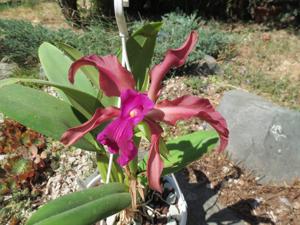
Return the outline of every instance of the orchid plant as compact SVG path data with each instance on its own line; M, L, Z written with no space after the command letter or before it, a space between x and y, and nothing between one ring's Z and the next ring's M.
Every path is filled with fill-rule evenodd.
M4 94L9 98L0 100L0 110L10 117L44 134L59 140L67 146L75 145L86 150L96 151L98 162L98 168L103 180L105 180L108 166L108 157L107 152L114 155L110 181L117 182L67 195L51 202L38 210L29 220L27 224L56 224L63 220L65 224L90 224L128 207L131 201L133 208L137 203L136 195L140 176L146 175L149 188L162 194L161 176L175 172L197 159L205 152L215 147L217 140L216 133L212 131L197 132L171 140L166 141L162 137L163 130L160 123L175 125L177 121L197 117L209 123L218 132L220 143L218 151L223 151L227 145L228 133L226 122L222 116L217 112L207 99L187 95L171 100L160 100L159 96L163 79L170 69L182 66L197 43L198 35L195 31L191 32L181 47L168 50L163 61L149 70L157 33L161 27L161 23L152 23L145 26L133 34L127 42L130 63L133 70L132 74L120 64L117 56L110 55L102 57L95 55L84 56L78 51L67 45L59 44L59 49L49 44L43 44L39 50L40 59L49 81L20 79L16 78L0 81L0 95ZM43 84L57 88L61 99L57 99L42 92L17 84L19 82L31 82ZM138 162L139 145L141 138L146 138L150 143L149 153L142 161ZM23 107L22 113L18 113L18 107ZM39 111L34 103L40 106Z

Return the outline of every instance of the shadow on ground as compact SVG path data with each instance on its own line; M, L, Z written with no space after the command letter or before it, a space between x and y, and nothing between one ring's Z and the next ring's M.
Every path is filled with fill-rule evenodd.
M188 204L188 225L241 225L247 223L253 225L258 225L262 223L271 225L276 224L269 218L265 217L261 217L253 215L252 211L257 205L257 201L254 199L244 199L226 207L222 207L218 202L217 204L218 196L218 192L221 187L223 182L220 183L213 189L210 188L210 184L208 179L204 173L200 171L193 170L197 180L197 182L191 183L188 180L187 175L185 175L189 172L185 169L177 173L176 177ZM231 177L227 177L223 180L229 179ZM241 174L237 174L238 177Z

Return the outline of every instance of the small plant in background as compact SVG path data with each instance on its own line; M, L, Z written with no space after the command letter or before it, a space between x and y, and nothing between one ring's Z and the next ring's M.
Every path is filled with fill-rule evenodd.
M34 202L38 204L38 199L42 193L43 189L41 188L47 178L47 174L52 171L50 164L50 159L46 151L46 140L44 136L14 121L7 119L0 122L0 154L1 158L0 163L0 202L1 206L0 213L0 221L5 222L6 220L8 224L19 224L22 220L24 223L24 212L33 210L35 206L30 204Z
M9 192L12 192L18 189L23 189L26 187L30 188L33 181L42 172L46 165L44 161L47 157L47 155L43 150L45 147L45 138L40 134L31 130L16 122L11 120L4 120L0 127L0 153L4 158L4 160L1 160L1 167L2 175L0 179L0 193L5 194Z

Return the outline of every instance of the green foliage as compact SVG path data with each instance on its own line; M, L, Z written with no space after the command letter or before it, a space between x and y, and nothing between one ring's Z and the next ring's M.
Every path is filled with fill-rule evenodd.
M24 78L24 79L28 78L39 79L40 77L40 69L37 67L18 67L13 73L10 77L11 78ZM30 87L40 89L43 87L41 84L33 83L27 83L23 85ZM0 85L1 87L1 83Z
M71 45L83 53L84 55L89 54L95 54L102 55L115 54L119 46L120 38L117 32L115 27L112 27L110 24L107 28L105 24L98 23L97 25L92 25L86 28L85 32L79 35L69 42ZM67 39L62 39L65 40Z
M0 11L11 8L21 6L28 7L32 8L33 7L39 3L43 1L46 1L44 0L3 0L5 1L0 1Z
M40 61L47 77L49 81L72 88L74 88L80 91L90 95L96 97L98 96L98 92L93 87L91 83L87 77L80 70L76 76L74 84L71 84L68 78L68 71L73 61L68 57L60 50L54 46L48 43L43 43L40 47L38 51ZM61 97L67 102L68 96L61 93ZM92 104L96 106L96 100Z
M12 78L11 78L1 81L0 82L0 88L5 86L17 83L22 83L23 85L30 86L25 84L31 84L31 86L40 85L40 86L44 85L56 88L61 91L62 91L65 97L67 102L71 102L74 108L76 109L89 119L94 113L98 107L102 107L102 106L99 100L89 94L75 88L70 85L70 86L66 85L62 85L58 83L47 81L36 79L32 79Z
M44 92L36 90L16 84L5 86L0 88L0 96L6 96L6 98L0 98L0 111L9 117L20 122L24 125L54 139L59 140L65 131L70 128L80 124L86 120L77 110L67 103L49 95ZM94 139L91 134L88 134L74 145L86 150L95 151L96 149ZM23 113L19 113L21 109Z
M101 55L110 54L115 51L119 38L116 32L112 32L107 28L105 28L101 25L88 27L86 31L78 34L68 29L51 30L40 25L33 25L29 22L16 20L0 20L0 58L6 56L17 63L26 66L35 65L38 61L38 56L37 51L40 45L44 42L49 42L53 44L60 42L72 45L85 54L97 54Z
M58 43L57 45L59 49L63 51L71 60L75 61L79 59L85 55L79 51L71 46L64 43ZM86 67L82 67L81 69L83 72L90 80L95 87L99 87L99 81L98 77L99 73L96 68L95 68L92 66L84 66Z
M137 91L142 89L148 86L149 80L147 76L152 60L154 52L157 35L161 28L162 24L163 23L158 22L152 23L147 24L133 33L127 42L127 48L129 63L131 67L132 73L134 74L137 87ZM118 57L121 57L120 52Z
M192 162L200 158L204 154L214 148L218 141L218 134L214 131L199 131L191 134L185 135L169 141L167 142L166 146L169 151L167 158L163 158L164 163L164 167L163 174L165 175L176 172L183 168ZM146 170L147 161L148 155L139 163L139 172L142 172Z
M65 43L74 47L84 55L89 54L94 54L103 55L116 53L116 49L120 46L119 37L115 29L110 25L101 23L87 27L83 33L76 33L70 30L62 29L55 31L38 25L34 26L30 22L10 20L0 20L0 58L6 56L18 63L24 65L32 65L36 64L38 60L37 51L38 47L45 41L54 44L60 43ZM187 34L192 30L198 30L200 37L196 50L190 56L186 65L200 58L205 54L211 55L216 57L221 52L230 44L234 42L234 38L230 35L208 26L204 28L195 14L190 16L180 13L171 13L163 16L163 25L157 39L154 55L154 63L159 63L163 57L168 48L176 48L180 46L185 39ZM144 23L136 22L131 26L131 30L136 30ZM129 58L131 57L129 51Z
M50 202L38 210L29 220L26 224L31 225L37 224L42 225L60 224L69 225L87 225L96 223L98 221L116 213L124 209L130 205L131 201L130 194L126 190L126 186L119 183L109 183L111 184L102 185L101 187L91 188L82 191L69 194Z
M25 65L37 62L37 50L39 45L45 40L51 40L52 36L51 32L47 29L40 26L34 26L30 23L24 21L4 20L0 20L0 37L1 41L0 50L0 57L6 56L10 58L18 63L25 64Z
M157 40L156 46L154 54L154 63L156 64L160 63L164 56L166 52L169 48L177 48L181 46L185 40L187 35L193 30L197 30L199 34L199 40L194 51L190 55L187 60L185 67L202 58L206 54L216 57L222 52L229 46L235 42L235 37L227 33L223 32L216 28L202 24L200 23L202 22L200 18L197 18L196 14L191 15L187 15L182 13L177 13L173 12L173 13L166 14L163 18L163 25L161 30L158 35ZM139 27L141 23L136 23L130 28L133 29Z

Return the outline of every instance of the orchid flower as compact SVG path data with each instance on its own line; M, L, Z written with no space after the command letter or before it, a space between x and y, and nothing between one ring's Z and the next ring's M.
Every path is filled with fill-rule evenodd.
M149 89L147 93L140 93L135 90L135 82L132 74L123 67L119 62L116 56L111 55L102 57L93 55L83 57L72 64L69 71L69 81L73 84L76 71L82 66L91 65L96 67L99 72L99 79L100 87L106 96L118 96L121 100L120 108L114 107L101 108L97 109L94 115L88 121L81 125L67 130L62 136L61 141L66 145L72 145L87 133L106 121L113 120L97 135L97 140L100 144L105 145L110 153L118 154L117 162L123 167L136 157L138 150L133 141L134 131L134 127L139 123L143 121L149 126L151 133L151 142L147 166L147 175L150 188L159 192L162 191L160 180L163 168L163 162L160 155L159 146L161 135L163 131L158 122L164 122L170 125L175 125L178 120L184 120L193 117L197 117L209 123L218 133L220 137L220 142L219 151L225 150L228 140L228 131L226 123L224 119L213 107L207 99L186 95L170 101L168 100L157 102L161 88L161 84L164 77L170 69L182 66L193 49L198 39L198 34L194 31L192 31L185 42L180 48L168 50L162 63L155 66L150 70L150 77L151 81Z

